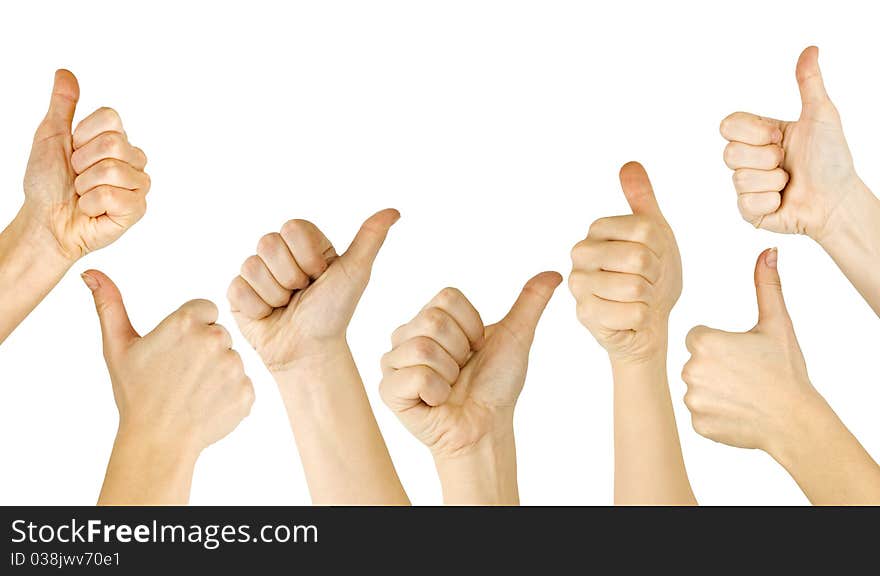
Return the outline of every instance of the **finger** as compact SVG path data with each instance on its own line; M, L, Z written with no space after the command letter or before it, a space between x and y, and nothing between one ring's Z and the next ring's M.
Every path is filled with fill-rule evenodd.
M354 269L369 271L372 267L374 261L386 238L390 227L400 219L400 213L394 209L385 209L373 215L364 222L344 255L346 259L352 262Z
M125 135L121 119L119 115L114 109L107 107L103 107L96 110L81 121L79 123L73 133L73 148L77 149L83 146L95 138L100 134L107 132L116 132Z
M649 248L658 244L661 239L659 229L656 221L636 215L604 217L592 222L587 238L595 241L612 240L639 243Z
M789 179L788 173L781 168L767 171L763 170L757 170L746 168L736 169L733 175L734 186L738 194L765 192L779 192L783 190L787 184Z
M298 267L312 279L317 279L337 256L335 250L330 242L322 232L312 222L297 219L286 222L282 227L281 234L289 249Z
M387 405L393 410L398 412L412 408L423 403L429 406L438 406L446 402L451 393L451 386L436 372L425 366L412 366L392 372L383 379L380 386L380 394Z
M579 287L588 289L590 293L602 299L617 302L638 302L649 303L652 285L640 275L600 271L572 273L572 282Z
M267 317L274 311L273 307L266 303L246 281L241 276L237 276L231 283L228 289L227 294L232 313L239 313L248 318L254 320L258 320Z
M216 323L219 315L219 311L216 305L209 300L203 299L195 299L185 303L168 318L176 317L190 320L196 324L210 325Z
M53 88L48 110L36 132L34 139L38 141L58 135L71 133L72 123L80 93L77 79L69 70L60 69L55 72Z
M455 288L448 287L443 289L425 306L423 310L433 307L441 309L451 316L466 335L472 349L477 350L483 343L485 328L479 313L462 292Z
M780 166L783 160L784 154L783 148L777 144L773 144L762 146L754 146L734 141L728 143L724 151L724 162L730 169L750 168L758 170L772 170Z
M703 349L703 345L710 336L719 332L703 325L699 325L692 328L688 333L685 340L686 348L691 354L697 353Z
M640 275L652 284L658 280L662 267L661 260L645 245L633 242L609 240L605 241L595 241L588 239L576 245L572 252L572 260L574 269L583 271L602 270L606 271Z
M619 178L623 192L634 214L643 214L663 217L648 176L643 166L637 162L628 162L620 169Z
M105 353L108 357L113 355L115 351L126 346L139 336L132 326L119 289L108 277L98 270L88 270L81 275L83 280L92 293L101 327Z
M258 256L254 255L247 258L243 263L240 270L240 275L254 290L265 303L274 308L279 308L287 305L291 296L291 291L284 288L274 277L263 260Z
M80 211L91 218L96 218L104 214L112 217L114 221L132 224L143 216L146 210L146 201L143 193L123 188L102 185L88 191L80 197L77 204Z
M778 251L775 247L761 252L756 263L754 278L755 282L759 315L758 326L767 327L782 322L788 325L790 321L783 295L780 278L777 267L778 257Z
M123 134L116 132L104 132L78 149L74 151L71 157L71 165L76 173L80 174L100 161L109 158L115 159L128 164L137 170L142 171L146 165L146 156L140 149L130 145Z
M740 194L737 199L738 207L743 219L756 226L763 222L764 217L775 212L781 204L781 194L778 192L758 192L756 193L750 193Z
M230 333L225 327L219 324L213 324L206 327L206 328L210 341L214 342L217 348L221 350L231 350L233 346L233 341Z
M143 172L120 160L109 158L100 161L77 176L74 182L75 191L81 196L87 191L99 186L105 185L132 190L144 190L149 188L150 182L149 177Z
M459 366L463 366L470 357L471 345L465 332L453 317L443 310L434 306L422 309L412 321L395 330L391 338L392 346L396 347L408 340L419 337L427 337L438 343L456 361Z
M262 259L277 282L286 290L295 290L302 289L308 286L310 281L309 276L300 269L283 238L279 233L271 233L262 237L257 245L257 255Z
M425 366L430 368L451 384L455 382L459 375L459 364L440 344L430 338L419 336L404 342L383 357L383 365L386 370L397 370L413 366Z
M559 273L548 270L533 277L526 283L517 299L506 316L502 319L501 323L508 327L513 333L519 336L522 341L529 342L533 339L537 325L550 299L563 279Z
M579 315L583 318L591 318L600 326L608 331L639 330L645 326L649 315L649 309L646 304L637 302L625 303L605 300L595 296L591 295L579 305Z
M721 135L728 141L735 141L756 146L761 146L781 143L783 138L782 123L779 121L744 112L736 112L723 119L720 126Z
M796 75L802 102L804 108L812 104L817 104L829 100L824 84L818 61L818 48L814 46L810 46L805 49L799 57L796 69Z

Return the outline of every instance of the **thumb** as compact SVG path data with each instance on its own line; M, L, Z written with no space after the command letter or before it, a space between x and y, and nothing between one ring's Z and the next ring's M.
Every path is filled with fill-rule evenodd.
M645 214L662 215L651 184L645 169L640 163L632 161L622 166L619 175L621 186L625 196L634 214Z
M555 290L562 281L562 277L559 273L550 271L541 273L533 277L526 283L517 299L508 313L501 322L515 334L527 342L531 342L538 322L544 310Z
M38 129L34 139L38 140L61 134L70 134L72 130L72 124L77 102L79 98L79 86L76 78L70 71L63 69L58 69L55 74L54 84L49 107L45 117Z
M804 109L813 104L818 104L826 101L829 99L827 95L818 62L818 48L814 46L809 46L801 54L798 60L796 70L796 76L799 87L802 103Z
M83 281L92 292L102 331L105 355L111 352L116 348L127 344L139 336L131 324L119 290L112 280L100 271L94 270L88 270L82 274Z
M782 320L788 321L789 317L782 293L781 282L777 267L778 251L775 247L764 251L758 258L755 269L754 278L756 288L759 318L758 325L772 325Z
M364 222L344 255L345 258L352 260L354 265L363 267L370 268L383 244L390 228L400 217L400 213L394 209L385 209L371 216Z

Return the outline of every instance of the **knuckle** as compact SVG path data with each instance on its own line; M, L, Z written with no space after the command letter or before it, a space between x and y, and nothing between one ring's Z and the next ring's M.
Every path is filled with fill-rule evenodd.
M115 156L121 154L124 143L122 140L121 135L117 133L106 133L101 136L98 142L99 151L103 154L110 156Z
M708 419L699 415L692 415L692 426L696 433L706 438L711 438L712 434L712 430Z
M260 257L255 255L252 255L245 259L241 266L240 272L243 277L255 277L260 271L262 267L262 261Z
M422 314L423 320L428 331L433 334L441 333L446 326L447 320L446 314L438 308L434 307L429 307L424 310Z
M277 233L269 233L260 238L257 244L257 253L260 254L273 255L278 254L280 237Z
M422 336L414 338L411 344L415 355L420 360L427 360L433 358L436 354L436 348L433 341L429 338Z
M732 176L733 183L736 188L741 188L747 183L748 179L748 175L745 171L740 169L735 171Z
M451 287L445 287L437 294L436 299L439 302L445 304L451 304L461 299L463 295L457 288Z
M311 225L311 223L305 220L299 219L293 219L284 223L281 228L281 235L284 237L288 237L296 235L307 227Z

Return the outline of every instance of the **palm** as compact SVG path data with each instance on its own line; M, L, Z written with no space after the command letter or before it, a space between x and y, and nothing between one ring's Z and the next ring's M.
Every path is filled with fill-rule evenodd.
M855 173L852 159L843 132L838 113L832 103L827 101L806 108L799 121L782 124L784 157L782 167L789 175L789 182L783 190L780 208L776 213L766 216L760 227L774 232L816 235L821 231L829 216L837 206Z

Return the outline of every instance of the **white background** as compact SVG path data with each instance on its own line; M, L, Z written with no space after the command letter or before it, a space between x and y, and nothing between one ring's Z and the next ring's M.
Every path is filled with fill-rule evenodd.
M0 502L7 504L91 504L97 498L117 419L91 298L77 273L95 266L119 282L136 327L145 333L188 298L207 297L219 303L258 392L252 415L230 436L203 453L191 491L193 504L307 504L310 499L277 388L226 312L225 288L260 236L293 217L314 220L342 250L363 218L379 208L396 207L404 214L385 246L350 330L350 341L398 471L414 504L440 504L439 487L428 451L408 434L378 398L379 357L389 347L388 335L445 285L461 287L489 322L501 317L528 276L548 268L569 273L569 251L595 218L627 210L616 179L619 165L633 158L644 163L680 242L686 287L671 320L670 381L688 470L697 498L704 504L805 504L796 484L765 454L717 445L694 434L683 402L684 335L693 324L746 331L757 317L751 274L755 258L767 246L778 245L785 292L813 381L870 452L880 454L876 360L877 318L820 248L808 239L755 231L739 217L717 127L723 115L741 109L791 120L800 111L793 66L802 47L817 43L828 90L841 111L858 170L868 184L880 189L877 135L880 124L875 9L867 2L504 2L250 2L242 3L19 2L0 7L0 220L11 220L22 200L21 182L32 134L47 105L54 69L67 66L79 76L82 94L78 119L102 104L119 109L132 142L146 150L153 183L147 216L118 242L80 262L0 349ZM523 504L609 504L612 496L612 385L606 355L575 319L573 299L562 285L540 325L516 419L521 497Z

